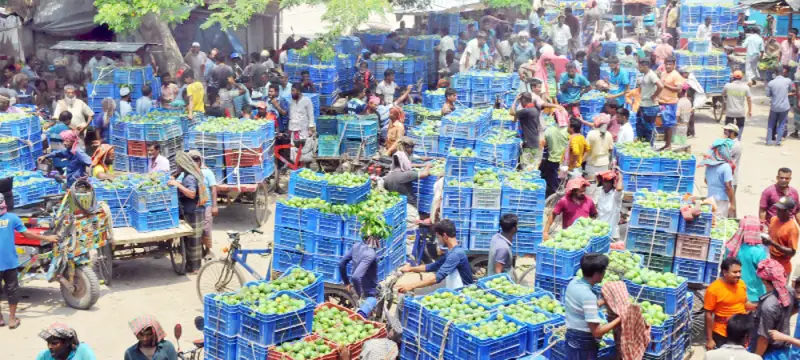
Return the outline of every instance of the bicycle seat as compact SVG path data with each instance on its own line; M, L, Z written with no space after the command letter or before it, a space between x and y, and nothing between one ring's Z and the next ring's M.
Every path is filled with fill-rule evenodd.
M195 347L198 348L203 348L204 346L204 339L197 339L192 342Z

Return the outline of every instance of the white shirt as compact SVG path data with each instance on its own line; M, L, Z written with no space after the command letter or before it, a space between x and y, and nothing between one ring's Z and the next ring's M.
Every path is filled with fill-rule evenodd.
M448 35L442 38L439 44L439 65L441 69L445 68L447 67L446 60L446 54L448 50L456 51L455 41L453 37Z
M280 53L279 57L279 61L280 65L286 65L284 64L288 63L288 50Z
M547 54L554 55L555 53L555 51L553 47L549 44L547 44L545 43L539 50L539 56L541 56Z
M298 100L291 99L289 107L289 120L288 129L291 131L305 131L312 127L315 127L314 116L314 109L311 100L307 96L303 96Z
M127 101L123 100L120 100L120 113L121 117L125 117L128 114L133 111L131 104Z
M534 9L531 13L529 17L529 24L531 27L538 28L541 26L540 20L538 14L536 13L536 9Z
M103 56L98 60L94 56L88 61L86 66L84 72L91 75L94 69L99 68L105 68L114 65L114 61L107 57Z
M738 185L739 173L741 172L740 163L741 158L742 154L742 149L741 142L737 139L733 139L734 144L730 151L730 156L736 167L735 172L734 170L732 185Z
M553 30L552 41L554 45L562 47L567 46L569 41L572 37L570 29L566 24L563 24L559 27L558 24L553 26Z
M609 192L607 194L601 186L598 186L595 191L592 198L594 199L598 214L597 219L606 222L611 226L611 231L612 237L619 238L618 227L622 197L623 192L613 189Z
M587 134L586 139L590 149L588 156L586 159L587 165L595 167L601 167L608 166L610 162L609 155L614 146L613 135L608 131L603 135L599 129L594 129Z
M698 26L696 34L696 38L708 41L711 41L712 37L712 30L711 25L706 26L705 24L702 24Z
M601 15L605 14L609 11L610 7L610 1L608 0L598 0L596 1L598 10L599 10Z
M382 97L384 101L384 104L389 105L393 103L394 99L394 95L396 90L398 86L394 81L388 84L384 81L382 81L376 85L376 94Z
M169 162L167 158L160 154L156 157L155 161L151 158L149 158L149 173L156 172L165 172L170 173L170 166Z
M461 57L459 64L460 64L460 72L465 72L469 70L474 67L477 62L480 58L481 54L481 49L478 43L478 39L471 39L467 44L464 53ZM467 58L470 61L467 64Z
M71 105L68 105L66 99L59 100L56 104L56 108L52 115L56 120L60 114L64 111L70 112L73 116L70 124L70 128L75 129L80 126L83 126L87 124L87 118L94 114L91 108L86 103L77 98L73 100Z
M633 127L629 121L620 127L620 130L617 136L617 144L629 143L634 141L634 134Z

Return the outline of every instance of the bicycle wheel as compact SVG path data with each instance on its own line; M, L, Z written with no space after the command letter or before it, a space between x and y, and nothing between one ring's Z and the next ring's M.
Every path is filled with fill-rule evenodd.
M198 297L202 303L203 297L208 294L215 294L227 292L234 292L239 290L244 284L244 276L241 271L236 265L236 263L226 259L221 259L208 262L203 265L199 271L197 279L197 289Z

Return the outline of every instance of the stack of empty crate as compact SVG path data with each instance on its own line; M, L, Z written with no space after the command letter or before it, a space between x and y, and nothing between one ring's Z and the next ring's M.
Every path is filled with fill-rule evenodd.
M139 173L149 173L149 161L148 148L152 145L160 145L161 154L170 160L171 168L174 169L174 160L177 153L183 150L183 119L179 114L154 112L144 115L128 115L121 119L113 119L110 123L110 143L115 149L115 158L114 165L116 170L121 171Z
M354 35L359 38L364 47L368 49L373 52L379 47L382 46L386 39L389 34L388 32L380 31L367 31L369 32L358 33Z
M340 155L347 155L351 157L369 157L375 155L378 151L378 136L380 127L377 116L373 115L365 115L361 116L349 115L341 115L337 117L337 129L340 145L339 151Z
M302 80L302 71L308 71L311 80L316 87L319 96L318 103L320 107L331 107L339 95L338 70L337 64L338 58L328 60L324 60L312 55L301 55L296 51L291 50L288 56L288 62L285 66L290 82L298 83Z
M263 181L274 172L274 145L275 131L273 122L259 122L255 120L210 118L203 124L193 127L190 131L187 138L190 149L201 151L206 166L214 172L218 184L223 183L232 185L257 184ZM228 124L232 121L237 121L245 125L250 125L255 130L239 131L230 131L230 127L220 126L214 127L217 131L210 131L206 125L215 123Z
M437 53L433 50L439 45L441 38L437 35L419 36L409 37L407 48L408 53L422 59L417 61L414 69L416 80L424 79L423 83L428 84L433 84L436 82L438 73L437 72Z
M358 65L356 62L358 55L362 53L363 46L360 39L354 36L341 36L336 47L337 53L336 64L338 75L338 83L340 91L346 92L352 90L354 83L354 76Z
M35 160L43 154L42 131L38 116L26 113L6 113L0 115L0 161L0 170L5 171L30 170L35 167Z
M160 98L161 84L160 78L154 76L152 67L150 65L142 67L131 67L119 68L115 67L97 68L93 70L93 81L87 85L88 104L96 114L102 112L102 100L107 97L114 99L118 101L120 98L120 87L128 87L130 91L131 103L134 103L143 96L142 89L144 85L150 85L152 90L151 99L156 100Z
M720 253L721 247L714 249L711 248L711 232L713 219L713 215L709 212L703 211L691 221L686 221L684 217L681 217L675 249L675 258L673 264L673 272L686 278L688 282L702 284L706 282L706 274L705 274L710 253ZM711 206L706 206L708 211Z
M523 179L539 186L537 190L521 189L513 185L509 181L504 180L502 189L501 204L501 214L515 214L518 218L518 230L516 237L512 243L513 247L513 252L517 254L531 254L535 253L535 246L542 242L544 219L545 196L546 184L542 179L529 174Z
M466 73L461 73L453 77L451 86L457 90L457 100L460 105L475 107L491 106L498 98L504 101L507 100L507 96L512 90L512 74L493 71L471 71Z

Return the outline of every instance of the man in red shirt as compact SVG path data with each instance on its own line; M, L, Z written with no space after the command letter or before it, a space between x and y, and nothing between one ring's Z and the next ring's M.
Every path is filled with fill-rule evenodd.
M763 191L761 196L760 203L759 215L762 225L769 226L771 219L776 215L777 211L775 205L779 202L780 198L785 196L793 199L796 204L800 204L800 200L797 190L789 185L791 180L792 170L784 167L779 169L776 179L776 184L770 186ZM795 217L800 223L800 209L796 207L790 211L792 217Z
M565 196L560 199L555 206L553 212L548 217L543 234L543 239L547 241L549 231L555 216L562 215L562 227L565 229L572 225L577 219L585 217L595 219L598 214L597 209L592 199L586 196L586 189L590 184L588 181L581 177L571 180L567 183L566 188Z

